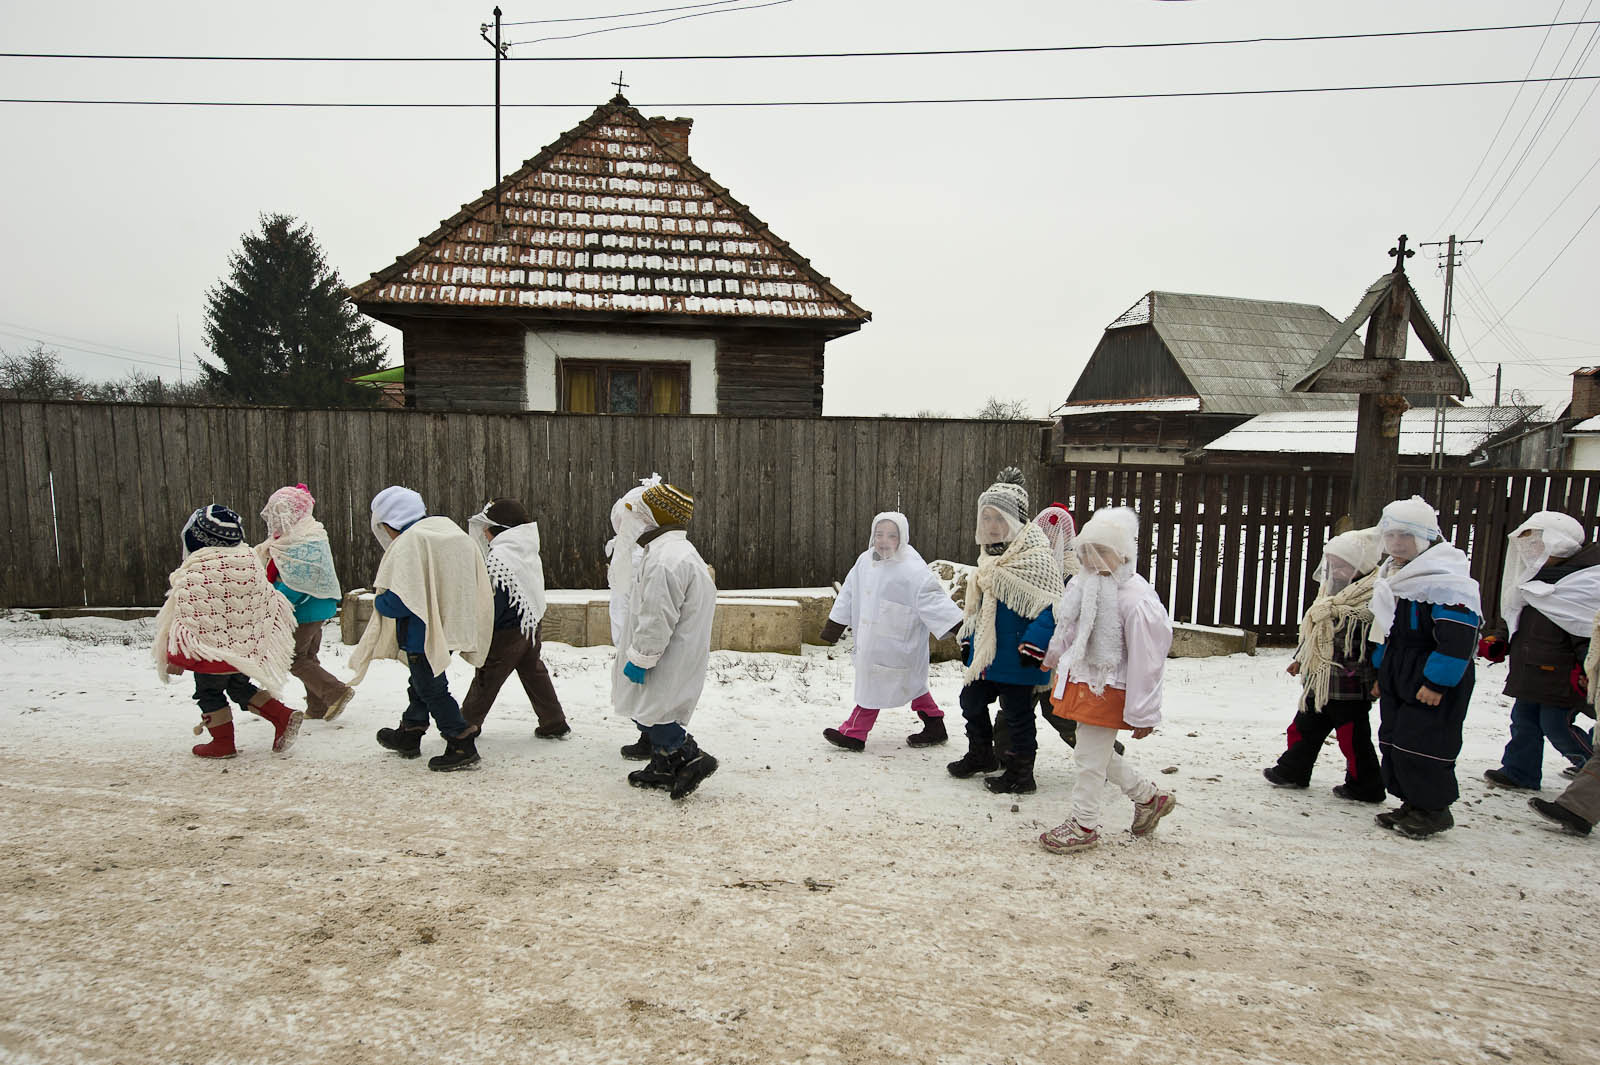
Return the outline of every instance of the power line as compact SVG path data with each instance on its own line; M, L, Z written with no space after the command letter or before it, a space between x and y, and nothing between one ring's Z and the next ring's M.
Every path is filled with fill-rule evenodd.
M65 349L85 354L108 358L125 362L151 366L171 371L175 368L175 363L170 359L160 362L121 355L98 349L46 338L52 334L41 336L4 329L0 329L0 334L22 340L28 340L46 346Z
M1562 0L1556 12L1530 62L1522 83L1513 97L1467 181L1454 201L1434 229L1442 229L1448 221L1454 217L1454 212L1476 181L1482 167L1489 157L1502 132L1521 98L1523 90L1531 77L1552 31L1557 27L1561 9L1566 1Z
M1492 283L1549 222L1600 164L1600 156L1597 156L1584 173L1534 228L1520 245L1502 261L1500 265L1490 277L1487 283ZM1596 88L1600 88L1600 83L1596 83Z
M1491 197L1477 221L1467 228L1474 231L1479 230L1494 207L1519 172L1552 118L1570 90L1572 83L1563 83L1557 91L1555 97L1534 130L1522 152L1507 174L1505 180ZM1592 51L1597 40L1600 40L1600 27L1597 27L1584 47L1580 48L1579 55L1567 73L1575 74ZM1547 83L1541 87L1539 95L1522 128L1526 129L1551 85ZM1558 71L1572 43L1578 37L1575 31L1551 70ZM1521 137L1521 129L1508 148L1507 160Z
M606 62L737 61L998 55L1177 48L1380 39L1531 30L1600 24L1600 20L1561 22L1318 35L1270 36L1154 42L1128 42L991 48L788 53L737 53L678 55L534 56L506 57L510 62ZM181 62L416 63L491 62L493 57L475 56L299 56L28 52L0 52L0 58Z
M1600 86L1600 81L1591 86L1588 94L1574 112L1568 124L1546 154L1527 183L1497 221L1491 226L1485 235L1492 235L1493 231L1506 220L1536 183L1553 157L1564 143L1579 119L1590 104ZM1541 222L1534 232L1545 223Z
M1576 228L1569 239L1526 289L1517 298L1500 317L1499 321L1503 321L1534 289L1556 264L1600 211L1599 203L1585 220Z
M1199 90L1150 93L1091 94L1040 96L864 99L827 100L647 102L639 105L652 108L766 108L1076 102L1298 95L1420 89L1477 87L1522 84L1522 79L1483 79L1461 81L1221 90ZM0 104L241 108L382 109L492 109L493 103L435 102L148 100L69 98L0 98ZM593 102L569 103L509 103L501 106L513 108L564 109L593 109ZM1545 81L1600 81L1600 74L1537 79Z
M725 5L737 0L709 0L711 2L605 15L529 20L502 23L503 26L514 26L610 20L610 19L636 17L645 15Z
M767 2L740 7L726 8L713 11L704 11L650 22L608 27L572 34L549 36L518 42L509 42L509 46L531 45L551 41L568 40L637 28L654 27L685 20L716 15L740 13L790 3L794 0L769 0Z

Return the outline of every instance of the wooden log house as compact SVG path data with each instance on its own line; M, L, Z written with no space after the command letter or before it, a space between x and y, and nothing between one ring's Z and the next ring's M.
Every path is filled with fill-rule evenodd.
M620 93L426 236L415 248L349 291L357 309L403 333L405 404L411 408L810 417L822 415L825 344L856 331L871 317L689 157L691 118L645 118Z

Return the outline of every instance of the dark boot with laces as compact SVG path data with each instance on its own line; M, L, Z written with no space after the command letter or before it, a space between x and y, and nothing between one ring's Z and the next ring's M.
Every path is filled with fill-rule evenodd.
M473 728L464 734L453 738L447 736L444 754L429 759L428 768L434 771L454 771L468 768L480 762L480 756L476 749L475 741L480 730Z
M622 746L619 750L623 758L630 760L643 761L648 760L653 756L650 742L642 733L635 743Z
M405 758L415 758L420 756L420 746L425 730L406 727L403 723L399 728L385 728L378 730L376 737L379 744L386 749L393 751Z
M674 777L674 771L670 759L670 755L664 752L652 752L648 765L628 774L628 782L635 787L667 790L671 788ZM648 745L648 741L641 738L641 743Z
M719 767L718 761L708 753L700 749L694 739L690 738L678 751L674 752L670 760L674 773L669 797L674 800L682 799L693 792L703 780L713 774Z

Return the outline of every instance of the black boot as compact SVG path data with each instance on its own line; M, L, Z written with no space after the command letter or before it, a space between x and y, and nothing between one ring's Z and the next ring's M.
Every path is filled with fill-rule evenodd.
M625 745L619 749L624 759L642 761L649 760L652 756L651 746L647 738L642 733L635 743Z
M674 770L670 799L679 800L691 794L703 780L713 774L718 768L718 761L708 753L700 749L691 737L678 751L673 752L670 763Z
M1542 816L1560 825L1568 831L1581 836L1588 836L1592 830L1591 824L1583 817L1558 803L1535 797L1529 799L1529 805Z
M837 729L829 727L823 730L823 736L830 743L837 747L848 750L858 752L863 751L865 746L865 740L845 735Z
M968 750L961 759L947 764L947 769L950 775L962 779L969 778L975 774L992 772L1000 768L991 744L970 740Z
M1033 757L1026 758L1013 756L1008 761L1005 771L998 777L985 778L984 784L987 789L996 794L1027 794L1036 791L1036 785L1033 774Z
M933 717L922 711L916 711L923 724L923 728L920 732L907 736L906 743L912 747L925 747L944 744L948 739L943 717Z
M1448 830L1454 826L1453 816L1448 808L1435 811L1413 808L1405 817L1397 820L1393 827L1408 838L1421 839Z
M670 756L665 753L657 752L652 754L648 765L641 769L628 773L628 782L633 786L643 788L670 789L674 779L674 771L670 761ZM645 743L648 749L648 741L641 739L640 743ZM625 752L630 748L624 747Z
M1375 815L1374 819L1376 824L1387 829L1395 829L1398 822L1409 815L1413 809L1408 803L1402 802L1401 806L1397 808L1383 811Z
M385 728L378 730L376 737L380 746L397 753L406 758L415 758L420 756L420 745L426 730L407 727L403 724L397 728Z
M465 769L480 762L480 757L474 744L479 731L475 728L462 735L454 738L448 737L444 753L429 760L428 769L435 771L452 771Z

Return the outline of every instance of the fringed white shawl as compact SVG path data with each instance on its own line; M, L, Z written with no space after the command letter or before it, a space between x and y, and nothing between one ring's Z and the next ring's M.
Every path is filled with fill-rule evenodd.
M1045 534L1030 521L1000 556L980 554L977 568L968 583L960 636L974 640L972 661L964 673L968 680L977 679L995 660L997 604L1001 602L1024 618L1034 618L1061 599L1063 578Z
M277 697L287 685L294 648L295 619L289 603L267 580L264 570L250 546L240 544L226 547L209 547L193 552L169 578L169 593L157 618L151 658L164 682L169 681L168 656L173 654L194 660L225 662Z
M496 588L505 590L521 619L521 631L531 639L546 609L545 582L540 554L540 539L536 522L530 522L500 531L489 544L486 565L490 580Z
M1353 582L1337 593L1319 598L1308 608L1301 622L1299 643L1295 655L1303 690L1311 696L1313 709L1321 711L1329 700L1336 636L1342 636L1342 653L1347 656L1365 642L1373 616L1370 606L1378 574L1373 571Z

